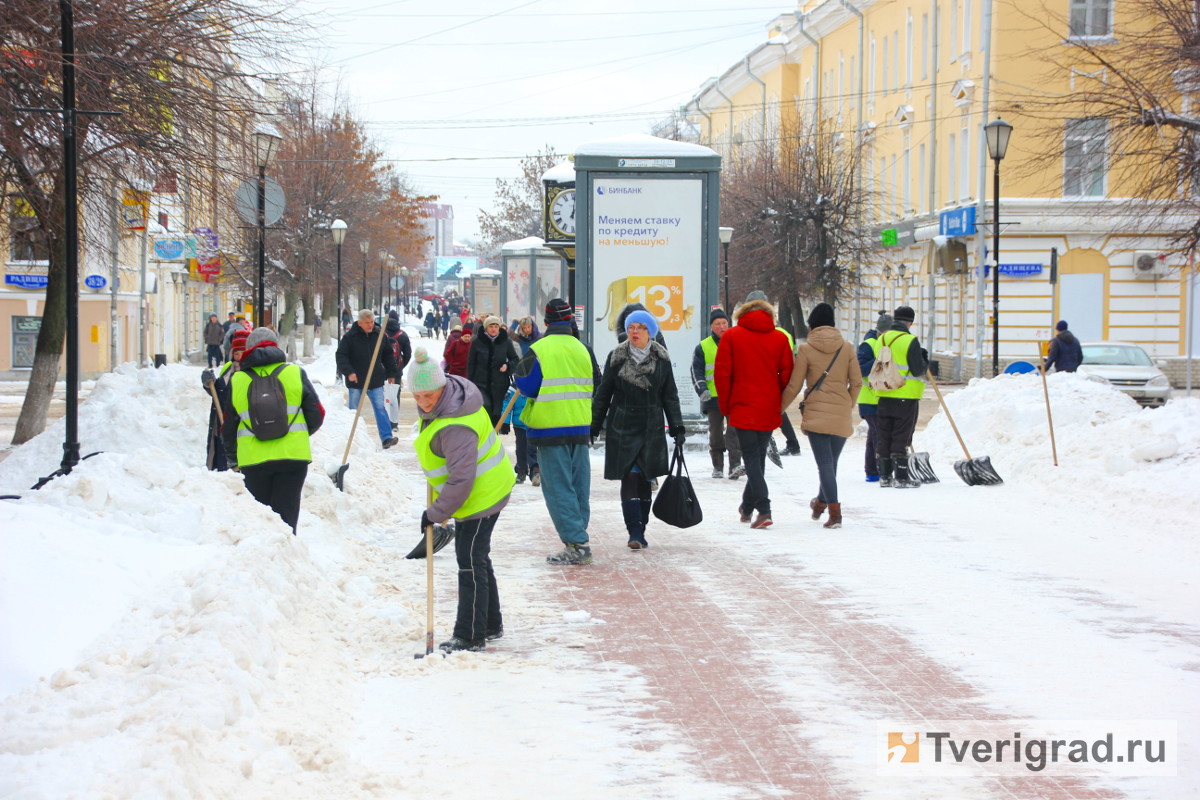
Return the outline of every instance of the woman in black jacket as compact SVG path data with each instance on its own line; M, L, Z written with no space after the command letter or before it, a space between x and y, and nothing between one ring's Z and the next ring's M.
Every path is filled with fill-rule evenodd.
M519 356L499 318L490 316L485 319L482 333L474 337L468 352L467 363L467 377L479 390L483 398L483 403L493 426L497 425L504 408L504 403Z
M682 446L685 435L677 389L669 356L665 348L652 339L658 332L658 321L645 310L636 310L625 317L625 328L628 338L609 354L601 382L593 400L592 438L605 429L605 480L621 480L622 511L629 535L628 546L636 551L648 547L645 535L651 504L651 481L668 472L668 451L663 429L664 416L670 435Z

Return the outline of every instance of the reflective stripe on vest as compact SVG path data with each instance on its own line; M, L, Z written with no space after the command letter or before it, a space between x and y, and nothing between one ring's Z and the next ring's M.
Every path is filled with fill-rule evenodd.
M794 338L790 332L783 328L778 326L774 329L781 332L787 337L790 351L794 354L796 353L796 346Z
M878 396L875 392L869 385L867 381L868 375L863 375L862 383L858 400L858 404L873 405L878 405ZM878 337L872 337L865 340L873 349L874 347L873 343Z
M896 390L876 391L876 395L881 398L887 397L891 398L920 399L923 395L925 384L923 380L911 376L908 367L908 350L911 343L916 337L910 333L899 333L895 336L888 335L897 332L890 331L886 334L881 333L877 339L869 340L874 354L877 360L882 347L886 344L891 350L894 363L900 375L905 377L906 381L904 386Z
M420 433L414 444L419 462L432 489L435 501L448 478L447 460L434 454L431 447L435 435L444 428L455 425L470 429L477 437L475 480L468 498L461 507L453 512L454 518L465 518L493 507L507 496L515 484L515 473L485 411L481 408L466 417L441 418L430 422Z
M279 372L278 378L285 390L290 425L288 433L279 439L265 441L257 439L251 430L248 415L248 394L251 380L243 369L230 376L231 403L237 418L237 461L240 466L249 466L275 460L295 460L311 462L311 450L308 431L302 412L301 401L303 393L303 382L301 368L292 363ZM258 375L267 375L275 368L276 363L264 366L251 367Z
M715 358L718 347L718 342L711 336L703 338L701 346L704 357L706 386L711 398L715 398L718 396L714 380L714 372Z
M537 397L528 400L520 419L530 428L539 429L591 426L593 384L591 360L586 347L570 335L550 335L540 339L531 346L536 354L542 374L542 383Z

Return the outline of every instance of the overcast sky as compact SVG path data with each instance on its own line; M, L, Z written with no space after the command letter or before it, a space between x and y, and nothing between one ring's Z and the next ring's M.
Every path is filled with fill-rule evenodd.
M766 30L776 15L794 10L795 4L742 0L463 0L304 0L304 6L323 15L321 59L353 98L352 107L399 169L406 171L419 191L437 194L455 207L455 236L459 241L477 235L477 211L492 206L496 179L516 177L519 159L549 145L566 154L581 142L648 130L651 125L688 101L707 78L718 75L766 39Z

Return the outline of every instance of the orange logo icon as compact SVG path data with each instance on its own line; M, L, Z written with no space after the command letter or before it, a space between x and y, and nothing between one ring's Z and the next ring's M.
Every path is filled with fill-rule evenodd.
M914 732L888 732L888 763L919 763L919 735Z

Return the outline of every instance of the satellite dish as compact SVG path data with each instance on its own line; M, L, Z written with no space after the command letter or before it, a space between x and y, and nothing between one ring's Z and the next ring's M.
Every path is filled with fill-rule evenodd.
M248 225L258 227L258 180L245 180L239 186L235 195L235 209L240 219ZM282 217L285 209L285 196L282 188L278 182L268 176L264 181L264 225L272 225Z

